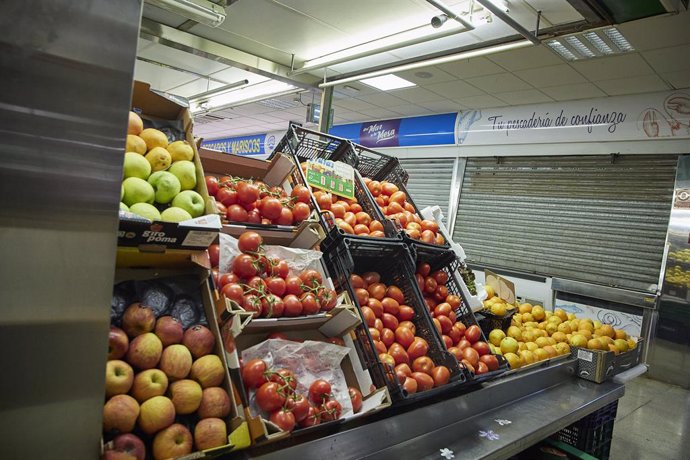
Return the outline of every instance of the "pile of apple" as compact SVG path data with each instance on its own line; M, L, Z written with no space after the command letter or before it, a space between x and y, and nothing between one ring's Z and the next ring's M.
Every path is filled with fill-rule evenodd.
M416 326L412 321L415 316L415 310L406 304L405 297L401 289L394 285L388 286L381 282L380 273L368 272L362 275L350 274L350 283L360 306L363 320L368 327L380 362L394 369L400 383L408 394L425 391L448 383L451 371L445 366L435 364L428 355L429 345L426 340L416 335Z
M254 318L266 318L295 317L305 315L311 315L332 310L337 304L337 295L335 291L325 286L321 275L318 271L311 269L304 270L298 276L290 275L288 263L284 260L265 256L262 236L255 232L249 231L243 233L238 240L238 248L242 253L233 259L230 273L219 274L216 282L225 297L247 311L252 312Z
M406 193L400 190L395 184L385 181L380 182L367 178L363 178L365 184L385 216L398 224L410 238L424 242L439 245L444 245L446 241L442 234L439 231L439 227L437 223L431 220L422 220L420 216L416 213L414 206L409 202Z
M257 404L271 422L277 425L283 431L291 432L297 427L303 428L317 425L323 422L336 420L341 417L342 406L332 395L331 383L320 378L310 384L307 395L297 392L299 383L292 369L270 369L265 361L261 359L252 359L242 366L241 373L244 384L249 391L253 391ZM354 413L360 412L362 405L362 394L357 388L349 387L349 393L352 403Z
M136 113L130 111L124 162L120 209L131 212L153 221L180 222L204 215L205 203L203 197L194 190L197 185L195 164L193 163L194 151L191 145L185 141L168 142L167 136L161 131L151 128L143 129L143 122Z
M467 326L458 319L455 311L461 306L461 298L448 292L446 285L448 281L448 275L443 269L432 272L429 263L421 263L417 265L416 280L419 288L423 295L434 324L441 337L446 348L461 363L475 375L480 375L498 369L499 365L498 359L493 355L489 344L482 340L482 332L478 325Z
M268 187L264 182L255 180L226 175L220 178L213 176L205 176L207 188L210 196L214 197L220 214L229 222L291 226L296 225L308 218L311 212L311 205L309 191L304 185L296 185L289 196L283 188L278 186Z
M215 338L210 330L202 325L194 325L185 330L178 320L170 316L155 317L154 310L135 302L125 310L122 319L122 329L112 326L109 335L109 347L105 381L106 401L103 411L103 428L105 436L115 435L111 448L104 453L104 458L123 458L119 452L127 452L138 460L144 460L146 456L144 441L152 441L152 459L174 458L191 453L193 449L202 450L222 446L228 443L226 423L223 419L230 414L231 402L229 395L222 387L226 371L220 358L214 354ZM190 416L188 426L179 422L179 416ZM192 431L187 427L198 419Z

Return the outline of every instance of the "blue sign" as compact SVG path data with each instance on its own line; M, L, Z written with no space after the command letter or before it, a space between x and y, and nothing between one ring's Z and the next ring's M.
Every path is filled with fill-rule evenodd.
M271 152L276 143L275 135L271 134L258 134L258 135L224 138L206 141L202 142L201 147L239 155L248 155L246 156L261 155ZM268 147L268 152L265 148Z
M456 143L455 132L457 113L450 113L446 114L434 115L351 124L333 126L328 133L351 140L366 147L376 148L386 147L432 145L452 145Z

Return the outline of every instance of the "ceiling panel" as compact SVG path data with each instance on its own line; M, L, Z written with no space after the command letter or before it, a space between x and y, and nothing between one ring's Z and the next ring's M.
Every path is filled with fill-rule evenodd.
M683 44L690 42L690 14L688 11L675 15L665 15L634 21L619 25L618 28L637 50L647 50Z
M413 88L408 88L391 91L391 94L402 100L413 103L430 102L442 100L446 99L446 97L435 93L427 89L419 87L411 87Z
M349 110L358 111L361 109L372 109L377 107L365 101L358 99L354 98L352 99L348 99L344 100L334 101L333 105L336 107L341 107Z
M531 68L548 66L563 63L562 59L552 52L545 45L541 45L518 49L489 56L488 58L495 63L510 71L516 71Z
M634 76L649 75L655 73L652 69L637 52L624 55L605 57L573 62L572 66L591 81L607 80Z
M602 81L596 82L596 85L608 94L612 96L628 94L645 93L670 89L668 86L659 76L655 75L649 75Z
M406 104L400 106L390 107L390 110L402 116L414 116L425 115L433 113L432 110L413 104Z
M548 102L552 102L553 99L536 89L531 89L529 90L525 90L509 92L494 93L494 96L510 105L530 104Z
M398 118L398 114L390 110L381 108L377 108L373 109L367 109L359 111L364 115L368 117L368 119L374 120L381 119L391 119Z
M394 96L394 92L389 92L379 91L378 93L366 96L364 99L367 103L383 108L403 104L407 101Z
M419 85L425 85L449 81L456 80L455 76L444 71L437 67L433 67L429 66L421 70L420 69L401 72L396 72L395 75Z
M584 18L569 4L564 4L560 2L555 2L551 0L524 0L536 11L541 11L543 16L550 22L553 24L568 23L582 20Z
M466 59L445 64L438 66L438 67L459 79L469 78L506 72L503 68L483 56L478 58Z
M451 100L442 101L428 102L420 104L424 107L430 109L434 113L444 113L455 112L463 110L465 107L458 102Z
M553 86L560 86L570 84L582 83L588 81L584 77L567 64L557 65L517 71L513 73L523 80L538 88L543 88Z
M435 93L450 99L456 99L462 96L471 96L484 94L484 92L476 87L464 81L459 80L455 81L435 84L428 86L425 88Z
M514 75L507 73L467 79L466 81L483 90L490 93L498 92L515 91L533 88L528 84Z
M677 89L690 87L690 70L684 70L686 71L673 72L660 75L663 79L670 83L673 87Z
M654 69L657 73L663 73L690 69L690 44L659 49L642 53L643 57Z
M582 83L578 84L574 84L552 87L542 88L541 91L550 97L558 101L573 100L599 97L603 97L607 95L593 83Z
M161 68L160 66L137 60L135 63L135 68L134 77L136 80L146 82L150 84L152 88L165 91L169 88L188 83L197 79L196 77L187 73Z
M476 109L488 108L497 107L501 107L506 106L506 103L490 95L482 95L478 96L458 97L454 98L454 99L467 108Z

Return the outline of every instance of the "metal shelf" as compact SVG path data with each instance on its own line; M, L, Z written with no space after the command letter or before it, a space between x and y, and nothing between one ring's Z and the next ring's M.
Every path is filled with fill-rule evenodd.
M339 425L315 439L294 439L237 453L232 458L271 460L303 460L307 458L326 458L330 460L370 458L383 459L413 458L418 459L443 459L442 448L453 452L454 460L506 458L521 451L624 395L624 386L611 382L597 384L574 377L574 360L569 359L546 368L537 369L485 384L475 391L444 400L434 401L420 408L392 408L358 423Z

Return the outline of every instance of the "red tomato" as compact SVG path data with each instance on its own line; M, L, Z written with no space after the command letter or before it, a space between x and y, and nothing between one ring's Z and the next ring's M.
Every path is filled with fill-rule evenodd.
M395 340L406 349L411 345L415 338L413 332L408 328L399 326L395 331Z
M362 317L365 323L369 327L374 327L374 322L376 319L374 312L371 308L364 306L366 307L361 307L361 311Z
M391 216L389 215L394 215L402 213L404 209L399 203L395 202L389 202L387 209L385 214Z
M442 327L440 322L438 318L432 318L432 322L434 325L439 334L442 334Z
M356 218L354 213L350 212L346 212L343 218L343 221L349 225L351 227L352 227L357 224L356 223Z
M303 309L302 312L305 315L310 315L315 314L319 312L321 307L320 306L318 300L314 294L310 293L304 293L299 299L302 304Z
M299 223L307 219L311 213L311 208L306 203L298 202L293 206L292 213L295 223Z
M245 295L242 305L242 308L246 311L253 313L253 318L257 318L261 315L262 311L262 305L261 300L258 296L252 295Z
M236 188L238 195L239 201L246 204L253 203L259 199L259 189L256 185L252 184L242 181L237 183Z
M381 183L382 191L382 193L388 196L390 196L397 192L399 189L396 185L386 181L385 181Z
M283 207L279 216L275 221L276 225L292 226L294 223L294 218L293 213L288 207Z
M471 343L476 343L481 337L481 330L477 325L473 325L468 328L467 329L465 333L465 338Z
M250 278L256 276L258 272L257 261L253 256L246 254L241 254L236 256L232 263L232 269L234 273L241 278Z
M246 222L248 218L248 213L246 209L241 206L237 204L233 204L228 207L226 217L229 221L236 222Z
M243 382L248 389L257 388L267 382L268 380L265 374L267 367L266 363L260 359L253 359L244 364L241 370L241 374Z
M468 370L474 374L476 371L474 366L472 366L470 362L465 359L462 359L461 361L461 365L468 369Z
M432 278L433 276L439 285L445 285L448 281L448 275L445 271L441 270L439 270L432 273L431 274Z
M266 283L262 278L258 276L253 276L247 283L246 294L253 294L261 296L261 295L265 294L266 290Z
M463 338L455 345L462 350L462 349L466 348L471 347L471 343L465 338Z
M285 280L279 277L270 277L265 280L265 285L269 292L278 296L282 296L285 295L286 288L286 284Z
M318 379L311 384L309 388L309 400L316 404L320 404L330 398L332 390L330 383L322 379Z
M218 178L214 176L205 176L205 180L208 192L210 196L216 196L217 192L218 192L220 187Z
M423 339L419 337L415 337L412 343L407 350L409 357L413 360L419 357L426 355L428 351L428 343Z
M393 357L390 354L386 353L380 353L379 356L379 360L385 365L389 365L392 369L395 365L395 361Z
M273 382L267 382L260 386L255 395L257 403L262 410L269 413L275 411L283 406L285 403L286 398L277 383Z
M408 320L406 321L402 321L399 325L399 327L404 327L410 329L414 335L416 332L416 327L413 322L412 322Z
M490 348L487 343L482 341L475 342L472 346L478 353L480 357L484 355L487 355L491 353Z
M234 283L224 285L222 289L222 294L228 299L235 302L240 305L244 302L244 291L242 287L238 284Z
M363 398L362 393L357 389L352 387L348 387L348 390L352 405L354 413L358 413L361 410Z
M361 212L362 212L363 209L361 205L357 203L354 203L350 205L349 211L355 214L355 215Z
M423 242L427 243L434 244L436 239L436 235L431 231L429 230L425 230L421 232L420 239Z
M309 407L307 416L299 423L300 427L308 427L320 424L321 420L320 411L310 404Z
M327 193L319 192L315 192L314 196L316 200L317 204L321 210L330 210L333 203L331 194Z
M330 311L336 306L337 300L337 295L335 291L331 289L324 287L320 287L317 292L317 298L322 312L323 311Z
M381 237L381 238L385 237L385 235L383 231L373 231L368 235L371 237Z
M365 289L368 287L363 278L356 274L351 274L350 277L350 283L352 287L356 289L361 288Z
M399 314L399 303L395 299L388 297L384 297L381 302L384 312L396 316Z
M343 204L337 203L332 204L332 205L330 210L333 214L335 218L344 218L346 211L347 213L347 209Z
M355 291L355 296L360 306L364 306L368 305L369 299L369 292L366 290L362 288L356 288Z
M320 286L323 282L321 274L318 271L311 269L302 272L299 276L303 283L308 287L312 288Z
M456 347L449 347L447 351L454 355L457 360L460 361L464 358L464 356L461 349Z
M336 420L341 417L342 410L342 406L337 400L331 399L322 404L321 409L321 419L324 421L331 421Z
M457 329L463 336L464 337L466 330L466 326L461 321L457 321L454 325L453 327Z
M421 223L422 229L425 231L430 231L434 233L434 234L438 233L439 229L439 227L437 223L433 221L429 220L422 220Z
M306 398L300 394L295 394L291 396L292 402L292 412L295 418L296 422L301 422L308 416L309 410L311 406L307 398Z
M438 316L436 319L438 320L441 326L441 333L448 335L451 330L453 326L453 324L450 319L446 316Z
M431 375L434 381L434 386L441 386L447 384L450 378L450 372L448 368L444 366L438 366L434 368L433 367Z
M301 295L303 291L302 288L302 281L299 277L293 276L289 276L285 278L286 284L286 291L288 294L292 294L297 296Z
M404 295L400 289L396 286L390 285L386 290L386 294L385 292L386 297L390 297L391 298L400 304L404 303L405 299Z
M238 283L241 279L233 272L229 273L226 273L219 276L219 286L222 287L228 284L234 283Z
M435 307L434 311L434 315L437 317L440 316L444 316L448 317L451 311L452 311L452 306L451 308L450 304L444 302L444 303L439 304Z
M487 365L483 362L479 361L477 365L476 372L477 375L481 375L487 373L489 370Z
M208 251L210 262L212 267L217 267L219 263L220 251L220 245L218 244L213 244L208 247Z
M386 286L382 283L378 282L376 283L369 284L368 291L369 295L374 298L378 300L382 300L384 298L386 290Z
M364 212L357 212L355 215L357 224L361 224L367 226L367 228L370 224L372 220L371 216L368 213Z
M420 392L425 391L432 389L434 385L434 381L432 377L426 373L418 372L413 372L412 377L417 383L418 388L416 390Z
M290 195L291 197L296 199L296 201L306 204L310 204L310 193L308 188L304 185L298 184L293 189Z
M447 349L453 346L454 343L452 339L447 335L442 335L442 340L446 348Z
M406 378L403 384L403 388L407 394L412 394L416 393L418 389L418 385L416 380L410 376L411 377L406 377Z
M427 293L431 294L435 292L438 286L437 282L436 281L433 277L428 276L425 278L424 287L424 291Z
M421 356L417 358L412 362L412 370L415 372L422 372L431 375L431 372L434 367L433 361L427 356Z
M394 192L396 193L391 194L389 200L389 204L394 203L398 204L401 207L401 209L407 198L405 192L400 191Z
M356 224L353 230L355 235L368 235L370 232L369 228L365 225L361 224Z
M418 273L415 276L416 281L419 288L422 293L424 292L425 282L425 277Z
M261 299L262 311L262 316L266 318L279 318L283 316L284 308L284 304L281 297L277 296L273 294L268 294Z
M419 263L417 267L417 273L425 277L429 275L431 268L429 264L427 263Z
M494 371L498 369L499 368L499 364L498 360L496 356L491 354L486 354L481 356L480 356L479 360L486 365L488 370L490 371Z
M399 309L398 318L402 321L408 321L413 319L414 317L414 310L413 308L406 305L400 305Z
M391 329L384 327L380 332L380 334L381 340L386 347L389 347L394 343L395 339L395 334L392 329Z
M406 378L411 376L412 372L408 364L404 363L396 366L395 367L395 371L399 381L401 384L404 383Z
M367 272L362 275L362 277L367 284L369 286L375 283L379 283L381 279L380 274L376 272Z
M367 303L367 306L373 310L376 317L379 318L383 315L384 311L384 308L382 304L379 300L370 297Z
M281 214L283 207L281 203L278 199L271 197L265 197L262 201L259 209L262 215L267 218L272 220L276 219L281 216Z
M473 348L471 347L467 347L463 349L463 353L464 359L468 361L474 367L476 367L478 362L479 362L479 355L477 351Z
M398 320L395 316L388 313L384 313L381 318L382 324L383 322L383 327L390 329L393 331L397 329L399 325L399 321Z
M381 331L385 328L384 327L382 320L378 318L376 318L374 322L374 327L380 331Z
M381 183L377 181L371 180L367 185L367 187L371 194L375 197L376 197L380 195L382 190Z
M398 343L393 343L388 350L388 354L393 357L394 361L395 361L395 365L404 364L409 364L410 360L408 355L403 346Z
M383 342L379 341L375 341L374 344L376 352L380 355L381 354L386 354L387 352L387 348Z
M382 232L384 231L384 227L382 223L380 221L376 220L372 220L370 224L369 223L369 228L371 232L379 231Z
M287 389L288 393L292 394L296 389L298 382L295 375L291 370L287 369L280 369L270 374L269 381L274 382L278 384L285 389Z
M453 325L453 326L448 334L448 335L451 340L453 344L457 344L459 341L463 339L464 336L456 326L457 323Z
M438 301L440 302L444 302L444 301L448 295L448 291L447 287L443 285L439 285L436 290L434 294L434 298Z
M380 332L376 329L372 327L369 327L369 332L371 336L374 341L380 341L381 339L381 332Z
M248 223L261 224L262 220L260 212L257 208L248 212L247 221Z
M219 191L217 192L216 196L216 200L220 202L227 207L238 203L238 195L236 190L229 188L225 187L221 187Z

